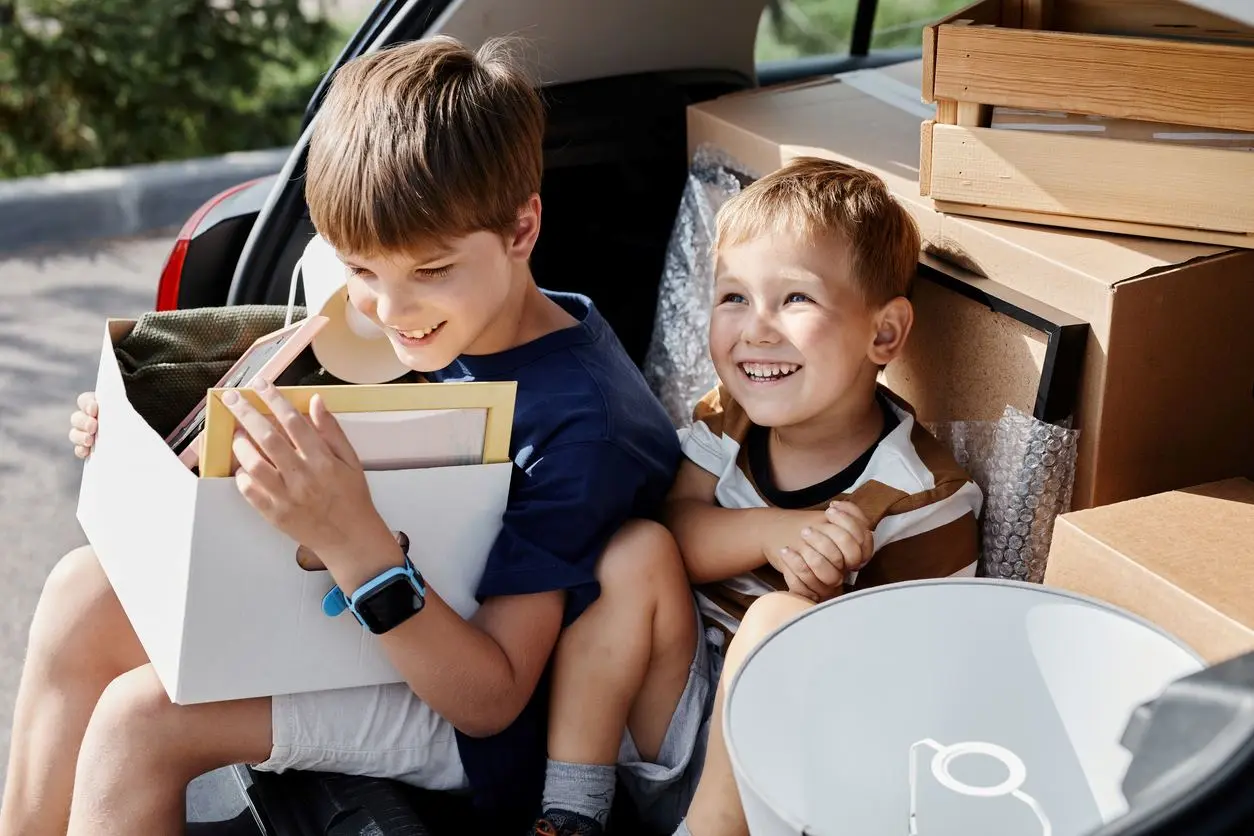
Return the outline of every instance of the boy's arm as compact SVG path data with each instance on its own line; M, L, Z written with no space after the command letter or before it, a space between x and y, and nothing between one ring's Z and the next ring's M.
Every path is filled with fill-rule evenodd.
M461 732L472 737L490 736L504 730L520 714L533 693L553 649L562 624L565 595L559 591L487 598L469 622L449 607L434 589L428 589L425 606L420 613L379 638L380 644L414 693ZM336 579L352 590L401 561L400 551L390 531L382 530L375 544L352 557L352 569ZM349 562L331 554L330 559L344 566ZM367 562L365 554L376 555Z
M713 504L718 477L690 461L685 459L666 503L665 520L679 546L691 583L705 583L719 581L736 576L768 564L778 567L775 559L779 548L799 543L801 530L807 526L822 524L825 518L822 511L802 511L771 508L727 509Z
M495 543L478 591L483 603L470 622L462 619L429 587L425 609L379 639L389 657L416 695L468 736L488 736L501 732L517 718L530 699L554 647L561 628L596 597L595 564L610 537L629 516L644 474L630 458L609 444L587 443L552 449L523 469L516 468L501 532ZM354 589L401 561L400 548L381 519L372 534L354 541L352 553L326 554L324 560L342 589ZM422 549L421 541L415 538L410 553Z

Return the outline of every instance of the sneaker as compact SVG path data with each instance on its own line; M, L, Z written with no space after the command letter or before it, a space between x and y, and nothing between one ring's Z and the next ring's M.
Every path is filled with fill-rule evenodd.
M549 810L532 826L531 836L603 836L604 832L602 825L595 820L579 814L558 810Z

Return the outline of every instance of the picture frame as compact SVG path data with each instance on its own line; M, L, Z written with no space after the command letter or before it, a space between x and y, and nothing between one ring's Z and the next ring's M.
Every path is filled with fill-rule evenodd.
M414 383L399 384L278 387L278 391L302 414L308 415L313 396L319 395L330 412L337 415L362 413L392 414L401 420L418 413L434 414L460 410L475 410L484 412L481 449L476 464L494 464L508 462L517 385L513 380L484 382ZM231 446L236 427L235 416L221 399L227 388L215 388L208 391L204 440L200 463L200 478L225 478L232 475L234 462ZM263 414L270 415L271 411L257 393L249 389L238 389L239 394ZM387 469L397 469L394 462Z

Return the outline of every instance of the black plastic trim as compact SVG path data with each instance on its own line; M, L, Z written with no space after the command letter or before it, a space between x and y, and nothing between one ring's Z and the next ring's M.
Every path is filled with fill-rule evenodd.
M868 55L873 37L875 19L878 7L878 0L859 0L855 15L851 37L850 54L856 56L864 56Z

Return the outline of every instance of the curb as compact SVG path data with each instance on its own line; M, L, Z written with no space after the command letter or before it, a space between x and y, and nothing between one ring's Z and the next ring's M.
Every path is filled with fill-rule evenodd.
M201 204L221 191L243 181L279 173L291 150L281 148L172 162L112 168L103 168L0 181L0 251L23 249L32 245L126 236L161 229L180 227Z

